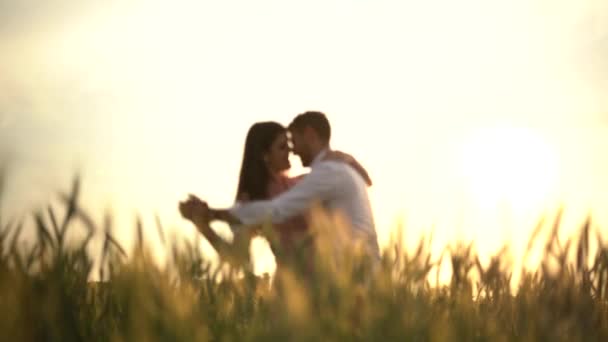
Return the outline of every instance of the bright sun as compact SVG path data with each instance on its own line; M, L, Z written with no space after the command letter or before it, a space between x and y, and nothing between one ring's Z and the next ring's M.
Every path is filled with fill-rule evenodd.
M548 199L556 187L558 176L558 156L554 147L536 131L525 128L502 127L482 129L472 134L462 146L459 158L460 169L464 176L466 192L470 193L476 205L481 208L487 208L505 205L516 211L538 209L542 202Z

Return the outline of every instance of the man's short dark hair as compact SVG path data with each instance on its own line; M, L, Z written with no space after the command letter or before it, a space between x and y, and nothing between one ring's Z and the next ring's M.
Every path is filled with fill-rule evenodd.
M326 143L329 143L331 135L331 128L328 120L326 116L322 112L316 111L308 111L303 113L296 116L287 128L292 131L294 130L300 132L302 132L304 128L308 126L315 130L320 138Z

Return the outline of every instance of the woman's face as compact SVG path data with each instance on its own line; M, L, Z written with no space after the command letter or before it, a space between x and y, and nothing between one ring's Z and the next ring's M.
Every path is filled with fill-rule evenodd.
M278 135L275 139L271 145L269 150L265 156L265 160L271 172L281 172L289 169L290 167L289 157L290 149L288 144L288 140L287 133L285 132Z

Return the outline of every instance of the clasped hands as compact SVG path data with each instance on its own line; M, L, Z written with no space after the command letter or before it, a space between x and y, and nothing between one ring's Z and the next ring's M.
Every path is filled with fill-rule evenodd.
M181 214L184 218L189 220L196 224L207 224L211 221L212 217L210 208L206 202L191 194L190 194L187 200L179 202L179 210Z
M184 218L191 221L199 232L203 235L219 254L222 259L234 264L239 264L248 263L249 259L248 249L249 241L252 236L250 230L241 230L239 234L235 234L234 238L232 243L227 243L210 228L209 222L220 217L216 217L216 211L210 208L206 202L193 195L189 195L188 199L179 203L178 207L181 214Z

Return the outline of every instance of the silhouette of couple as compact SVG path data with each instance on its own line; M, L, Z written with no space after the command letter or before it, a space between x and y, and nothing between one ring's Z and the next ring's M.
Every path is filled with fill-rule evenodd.
M222 259L229 260L236 256L248 260L248 242L264 223L272 223L270 244L276 260L278 270L292 258L297 251L312 255L312 249L315 245L316 235L311 233L312 208L318 208L330 215L338 215L343 223L340 234L334 234L330 241L332 252L338 258L344 249L357 245L375 262L380 259L373 217L366 187L371 186L371 180L364 168L351 155L330 149L331 126L328 120L322 112L309 111L296 116L287 128L275 122L257 122L248 130L240 173L235 205L228 209L210 208L206 202L193 195L178 205L183 217L191 221L216 250ZM284 172L290 169L289 155L290 151L299 156L303 165L310 168L310 173L290 179ZM229 223L235 237L232 243L222 240L208 224L215 219ZM326 230L338 230L338 226L330 225Z

